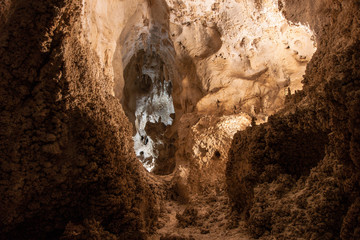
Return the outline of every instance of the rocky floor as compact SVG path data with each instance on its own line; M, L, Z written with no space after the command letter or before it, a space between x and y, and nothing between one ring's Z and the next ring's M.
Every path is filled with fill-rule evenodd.
M231 213L231 209L228 198L224 190L221 192L212 191L192 196L188 203L182 203L170 199L165 200L161 203L159 220L156 228L156 232L148 239L153 240L175 240L228 239L235 239L239 240L246 239L251 239L246 232L245 227L245 223L239 220L235 215Z

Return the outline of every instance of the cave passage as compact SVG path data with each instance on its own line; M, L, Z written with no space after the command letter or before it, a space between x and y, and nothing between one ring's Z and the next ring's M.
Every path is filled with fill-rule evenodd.
M129 119L134 125L134 133L133 137L134 143L134 148L136 155L148 171L152 171L156 164L156 160L159 155L159 147L163 146L165 141L164 134L167 127L172 125L175 112L172 97L172 83L166 66L160 56L154 52L141 50L134 56L126 67L124 73L125 80L123 105L126 113Z

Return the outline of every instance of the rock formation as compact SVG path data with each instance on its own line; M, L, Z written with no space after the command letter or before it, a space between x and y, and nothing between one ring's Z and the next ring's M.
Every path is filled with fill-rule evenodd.
M117 237L126 238L143 238L150 229L156 215L154 195L144 180L143 171L137 161L133 152L132 131L120 104L111 94L112 90L111 78L102 71L101 62L85 38L86 32L82 31L81 13L82 5L73 1L54 1L36 2L19 0L11 2L5 23L1 25L0 71L1 87L1 148L0 221L1 239L58 239L62 236L66 239L112 239Z
M236 134L229 155L227 174L228 191L238 211L243 213L252 234L255 238L267 239L274 236L280 239L294 239L300 237L304 239L359 239L359 223L355 216L360 194L359 190L358 141L358 117L360 102L357 93L359 89L359 44L359 3L352 1L335 2L323 1L315 6L308 2L299 4L294 1L286 1L283 11L288 19L295 21L308 22L317 35L318 49L308 66L304 81L304 90L288 97L288 102L284 110L270 118L268 123L250 128Z
M322 0L318 1L270 0L67 0L45 1L5 0L0 2L0 222L0 239L323 239L359 239L360 173L359 101L360 55L359 1L355 0Z

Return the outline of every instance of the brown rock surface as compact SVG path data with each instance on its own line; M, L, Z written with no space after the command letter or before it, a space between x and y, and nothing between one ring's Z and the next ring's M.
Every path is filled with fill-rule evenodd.
M2 0L0 4L0 239L237 239L359 239L360 153L360 86L360 55L359 0L321 0L317 1L273 0L63 0L48 1Z
M269 122L236 134L230 152L227 168L227 177L228 191L236 209L242 212L248 224L248 228L254 237L264 239L275 238L280 239L357 239L359 235L357 205L360 192L359 183L359 156L358 151L360 99L358 93L360 89L359 80L360 76L359 47L360 40L359 15L360 6L358 1L320 1L315 4L311 1L283 1L285 16L290 20L306 22L316 31L318 41L318 49L309 64L304 79L304 90L288 97L288 103L284 110L270 118Z
M144 183L142 169L135 157L131 137L131 128L123 112L119 101L109 94L112 91L110 81L101 71L98 59L82 38L81 25L79 21L81 5L75 1L31 1L13 0L6 16L1 7L1 16L5 15L8 21L0 26L1 33L0 48L0 89L1 93L0 142L0 239L57 239L64 233L64 239L122 239L130 237L142 239L150 229L156 215L154 196L148 185Z

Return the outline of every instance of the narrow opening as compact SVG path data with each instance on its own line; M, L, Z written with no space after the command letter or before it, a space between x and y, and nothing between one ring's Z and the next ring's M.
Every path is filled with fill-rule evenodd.
M134 131L133 135L134 143L134 149L137 156L144 166L149 171L153 171L156 165L156 161L160 155L168 155L164 150L168 149L167 144L166 130L172 125L175 112L172 97L172 83L165 63L157 53L151 51L140 50L132 58L127 66L125 67L124 74L125 85L124 86L123 105L127 116L134 126Z

